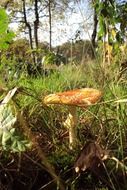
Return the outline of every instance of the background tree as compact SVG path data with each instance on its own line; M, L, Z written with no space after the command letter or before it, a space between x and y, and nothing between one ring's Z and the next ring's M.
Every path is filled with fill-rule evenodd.
M94 10L93 17L93 30L91 38L92 45L93 47L93 51L95 50L96 46L96 39L97 33L98 19L97 11L97 7L96 2L97 4L96 0L92 0L92 6ZM94 52L93 53L94 56Z
M48 2L48 6L49 20L49 48L50 52L52 48L52 17L51 6L51 2L52 4L51 0L49 0Z
M38 4L39 3L38 0L35 0L34 3L34 8L35 16L34 27L34 31L35 45L36 49L38 49L38 35L39 21L39 17Z
M29 39L31 50L33 50L33 46L32 33L32 29L30 24L27 19L27 15L26 6L26 0L22 0L23 13L25 26L28 28L29 38Z

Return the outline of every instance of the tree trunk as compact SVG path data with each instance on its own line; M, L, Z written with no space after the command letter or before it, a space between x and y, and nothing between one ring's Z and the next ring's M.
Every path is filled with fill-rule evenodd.
M38 34L39 20L38 7L38 0L35 0L34 8L35 12L35 16L34 27L34 31L35 45L36 49L38 49Z
M52 46L52 20L51 7L51 0L49 0L48 6L49 16L49 49L51 52Z
M94 11L93 22L94 22L93 31L91 39L93 50L93 57L95 57L95 53L96 43L97 29L98 22L98 18L96 10L96 7L94 7Z
M28 29L29 36L29 40L31 51L32 49L33 51L33 46L32 33L32 29L30 24L27 20L26 9L26 0L22 0L23 4L23 8L24 20L25 24ZM32 54L33 63L35 64L36 63L35 59L35 55L34 54L32 50Z
M92 44L95 49L96 45L96 41L94 40L96 40L97 30L98 21L97 16L96 9L94 9L94 26L92 36Z
M31 49L33 49L33 45L32 36L32 30L30 25L28 21L27 22L26 9L26 1L24 0L22 0L23 4L23 8L24 20L25 24L28 29L29 35L29 40Z

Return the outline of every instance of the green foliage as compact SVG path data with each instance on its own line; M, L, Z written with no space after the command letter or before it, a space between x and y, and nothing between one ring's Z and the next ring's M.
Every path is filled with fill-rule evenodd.
M9 44L12 40L14 37L14 33L9 31L8 28L9 20L5 10L1 8L0 9L0 50L7 49L9 45Z
M8 17L4 9L0 9L0 27L1 25L0 29L0 33L4 33L6 31L8 27L8 20L9 22Z
M96 0L93 5L97 15L98 19L98 30L97 35L98 39L98 55L99 53L101 57L103 54L103 62L109 61L107 62L109 63L115 61L116 59L122 55L122 53L120 47L121 46L126 43L126 31L127 27L125 19L127 14L127 9L126 11L127 4L125 1L121 2L112 0L103 0L105 1ZM111 48L113 50L110 50L110 46Z
M57 65L64 64L66 63L66 61L65 57L59 54L52 52L47 52L45 56L44 57L44 63L42 64L47 65L54 65L52 64L59 66Z
M55 64L56 58L55 54L53 52L49 52L45 57L44 65L45 63L45 65L52 64L50 65Z
M11 99L14 95L16 91L16 88L13 89L13 90L8 93L0 105L0 149L5 151L18 152L26 151L27 148L30 148L31 144L26 140L24 138L16 128L14 128L14 124L16 123L17 119L16 112L15 114L13 113L14 107L15 106L11 103L10 105L9 103Z
M98 36L98 40L102 40L106 35L107 33L108 35L108 43L116 43L114 42L120 43L120 44L124 42L126 35L126 31L127 25L125 20L127 13L127 3L123 1L124 2L117 2L113 0L106 0L104 1L96 0L94 6L96 10L98 16L99 24ZM113 29L116 33L116 36L112 35L112 31ZM118 28L118 23L121 26L119 27Z
M116 20L118 24L119 22L120 26L120 30L121 32L119 36L121 36L120 40L122 38L123 40L126 36L126 32L127 26L126 19L125 19L127 15L127 2L124 1L118 4L117 5L117 15Z
M71 60L75 61L73 62L79 64L82 60L86 58L87 59L92 57L92 48L91 41L87 40L76 40L73 42L67 42L56 48L59 48L59 52L66 57L66 61L67 59L66 63L70 62L70 60Z
M116 21L115 19L116 17L115 1L102 1L102 2L98 0L97 0L94 6L96 10L98 16L99 24L98 39L100 40L104 39L102 38L105 37L108 32L110 27L115 27ZM111 39L111 36L110 37Z

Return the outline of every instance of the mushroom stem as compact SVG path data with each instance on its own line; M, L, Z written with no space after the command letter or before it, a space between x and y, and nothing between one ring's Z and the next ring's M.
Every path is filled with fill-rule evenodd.
M64 121L64 126L66 126L68 128L69 132L69 147L71 150L76 146L77 142L76 128L77 122L77 118L76 107L72 106L69 106L68 110L69 108L69 113L67 118L65 122Z

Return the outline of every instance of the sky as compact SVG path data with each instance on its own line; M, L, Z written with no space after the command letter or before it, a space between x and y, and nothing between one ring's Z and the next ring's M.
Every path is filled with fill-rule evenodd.
M87 0L82 0L79 4L78 0L77 0L75 4L75 9L72 13L68 12L66 12L64 19L54 18L52 20L52 26L53 24L52 31L52 45L55 46L60 45L68 41L71 41L75 39L76 35L76 34L80 29L80 35L82 39L90 39L92 31L92 22L92 12L89 7L88 2ZM49 44L49 27L48 22L46 17L45 17L40 21L44 24L39 28L39 41L48 42ZM16 23L10 24L10 27L14 29L12 30L18 31L18 24ZM34 16L32 15L29 16L30 22L33 18L34 21ZM22 36L23 38L23 33Z
M71 14L69 13L68 12L64 20L54 21L53 34L52 36L53 40L53 45L55 46L64 43L68 41L73 41L71 40L75 39L75 36L78 31L81 30L81 37L84 39L90 39L92 30L91 29L92 27L87 23L91 22L92 18L92 16L91 12L88 8L88 1L84 0L87 2L85 4L81 3L80 3L76 5L77 8L78 9ZM48 29L43 33L42 40L44 40L48 41L49 39L48 35L47 34Z

